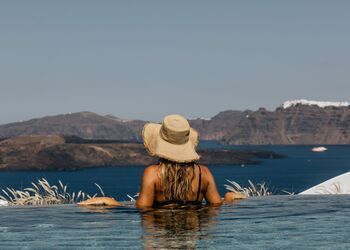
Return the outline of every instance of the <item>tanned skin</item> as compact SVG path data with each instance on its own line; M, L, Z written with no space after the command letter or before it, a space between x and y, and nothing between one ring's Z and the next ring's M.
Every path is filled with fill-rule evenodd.
M159 202L165 201L163 196L162 198L161 192L159 172L159 165L151 165L145 169L144 174L142 179L141 190L139 197L136 203L136 208L149 208L153 206L155 200ZM202 174L202 181L199 199L206 199L207 204L214 205L222 205L222 200L217 190L216 184L214 179L209 169L205 166L201 166ZM197 194L198 183L199 181L198 176L199 178L198 168L195 168L195 177L192 183L192 188L195 192L188 196L188 200L195 201Z
M155 201L160 202L165 201L165 197L161 195L160 176L159 171L161 166L157 165L151 165L146 168L143 175L140 194L138 198L136 203L136 207L142 209L152 208ZM201 201L204 198L206 201L207 205L215 206L219 206L223 204L223 200L220 196L218 192L216 184L214 178L209 169L205 166L201 165L202 178L201 179L201 188L199 198ZM78 205L91 206L91 205L110 206L120 206L121 204L114 199L110 197L97 197L78 203ZM192 183L192 190L196 190L193 193L188 195L188 200L195 201L197 195L197 191L199 179L199 169L195 167L195 177ZM231 192L227 192L224 199L225 203L230 203L235 200L247 198L243 195Z

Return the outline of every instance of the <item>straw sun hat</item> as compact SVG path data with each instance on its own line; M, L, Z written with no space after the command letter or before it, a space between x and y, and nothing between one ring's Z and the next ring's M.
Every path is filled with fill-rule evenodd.
M150 155L181 163L191 162L199 159L200 158L195 149L198 144L199 138L198 132L192 128L190 126L187 120L183 117L179 115L169 115L164 118L162 124L148 123L144 126L142 133L143 141L146 148Z

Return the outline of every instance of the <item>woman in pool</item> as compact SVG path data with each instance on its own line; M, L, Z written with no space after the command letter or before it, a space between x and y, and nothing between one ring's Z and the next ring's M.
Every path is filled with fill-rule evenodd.
M162 124L149 123L144 126L142 134L144 145L150 155L160 157L159 164L149 166L145 169L142 179L141 191L136 203L136 207L143 208L172 205L201 205L204 198L208 205L221 205L223 201L218 193L215 181L210 171L207 167L197 163L200 157L195 150L199 140L198 132L191 128L186 119L179 115L170 115L165 117ZM106 197L96 197L80 203L78 205L98 205L117 206L121 204L112 198ZM229 192L225 196L225 202L231 202L236 199L246 198L241 195Z

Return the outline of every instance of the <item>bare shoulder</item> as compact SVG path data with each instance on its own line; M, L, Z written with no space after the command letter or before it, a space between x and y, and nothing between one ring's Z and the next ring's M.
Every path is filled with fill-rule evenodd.
M208 167L204 165L200 165L202 173L204 173L206 175L211 174L211 173Z
M144 177L150 178L154 178L157 177L158 169L159 166L157 165L149 165L151 166L147 166L144 170Z
M148 173L151 172L157 171L159 167L159 165L150 165L146 167L144 171Z
M205 182L211 182L212 177L213 179L211 172L208 167L204 165L200 165L202 174L202 177Z

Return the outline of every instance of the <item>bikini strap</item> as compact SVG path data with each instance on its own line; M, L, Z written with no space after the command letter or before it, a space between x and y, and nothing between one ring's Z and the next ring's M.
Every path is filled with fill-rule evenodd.
M199 183L198 188L196 201L198 201L201 190L201 169L200 165L197 165L199 169L199 180L198 185Z

